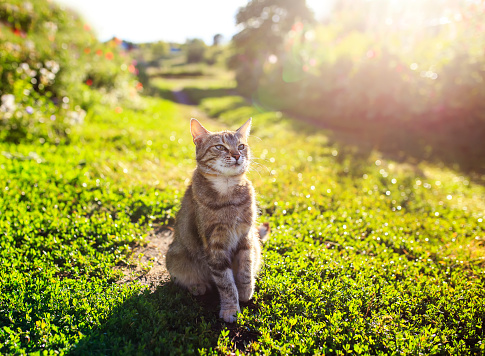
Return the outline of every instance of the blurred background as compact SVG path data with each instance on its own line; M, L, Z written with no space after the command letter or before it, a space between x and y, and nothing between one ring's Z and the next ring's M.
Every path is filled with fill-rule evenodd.
M257 110L277 112L328 130L336 142L357 147L361 155L378 149L398 160L417 162L421 160L434 161L468 172L485 173L485 0L331 0L184 1L93 1L5 0L0 3L0 139L9 142L50 142L56 144L69 141L70 126L81 124L94 103L103 103L121 111L123 106L140 107L140 95L155 95L187 104L199 104L205 98L232 94L251 102Z

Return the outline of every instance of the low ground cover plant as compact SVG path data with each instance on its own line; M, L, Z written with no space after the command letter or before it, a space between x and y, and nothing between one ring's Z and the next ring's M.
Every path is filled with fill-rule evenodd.
M129 260L132 249L155 226L171 222L194 163L188 123L191 109L158 99L147 99L147 111L124 110L121 114L100 105L89 114L84 125L75 130L70 146L1 143L1 218L1 352L8 354L38 352L121 354L248 353L374 354L379 353L483 353L484 288L483 231L483 186L448 169L424 165L416 167L383 159L377 152L363 157L347 148L328 143L325 132L312 132L275 112L254 113L253 143L255 163L251 178L259 194L262 218L273 226L273 235L264 248L265 263L253 302L244 307L236 328L229 329L217 319L217 304L190 296L170 283L159 286L153 294L140 284L117 284L120 276L115 266L137 262ZM233 98L205 99L205 107L217 106L222 123L213 122L212 129L239 122L253 107L231 109Z

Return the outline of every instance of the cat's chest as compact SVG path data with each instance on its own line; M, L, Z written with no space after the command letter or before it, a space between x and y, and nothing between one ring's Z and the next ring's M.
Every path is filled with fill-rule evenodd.
M193 195L197 220L197 225L200 234L208 239L213 237L218 238L222 238L225 240L224 245L229 246L236 244L240 237L247 234L252 225L254 219L255 211L254 201L250 182L246 180L221 178L222 179L212 179L204 181L205 184L199 184L194 186Z
M233 179L224 177L217 177L210 180L211 187L215 190L219 196L225 197L230 196L237 192L241 188L240 185L241 181L237 179Z
M248 220L243 217L250 209L253 203L253 195L252 188L249 181L245 180L220 177L222 178L212 178L204 183L207 184L199 185L194 187L193 195L194 199L197 203L199 212L203 215L217 215L221 219L225 219L230 221L236 219Z

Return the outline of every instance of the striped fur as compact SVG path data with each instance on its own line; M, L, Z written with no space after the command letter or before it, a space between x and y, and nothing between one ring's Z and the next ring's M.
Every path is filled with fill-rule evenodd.
M166 259L167 268L176 284L183 286L195 295L200 295L215 286L220 294L221 304L220 317L227 322L234 322L237 314L240 310L239 301L247 302L253 295L256 275L261 265L261 250L260 241L269 231L269 225L256 226L257 213L254 190L250 182L245 176L250 160L250 152L247 142L251 123L251 119L235 132L226 132L209 133L198 121L191 119L191 130L196 148L197 167L193 175L192 181L185 193L180 210L176 216L174 239L168 251Z

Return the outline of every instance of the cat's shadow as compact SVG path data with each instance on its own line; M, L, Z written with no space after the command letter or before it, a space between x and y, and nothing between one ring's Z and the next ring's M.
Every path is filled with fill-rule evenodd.
M217 291L211 291L202 296L195 297L171 282L165 282L156 288L153 292L148 289L141 293L129 297L122 303L113 309L97 328L81 331L85 335L67 354L76 355L147 355L198 354L200 349L216 350L220 331L227 327L230 331L229 338L233 340L237 348L243 349L251 342L257 339L258 335L240 327L237 323L227 324L218 318L220 300ZM255 306L247 303L240 306L243 308Z

